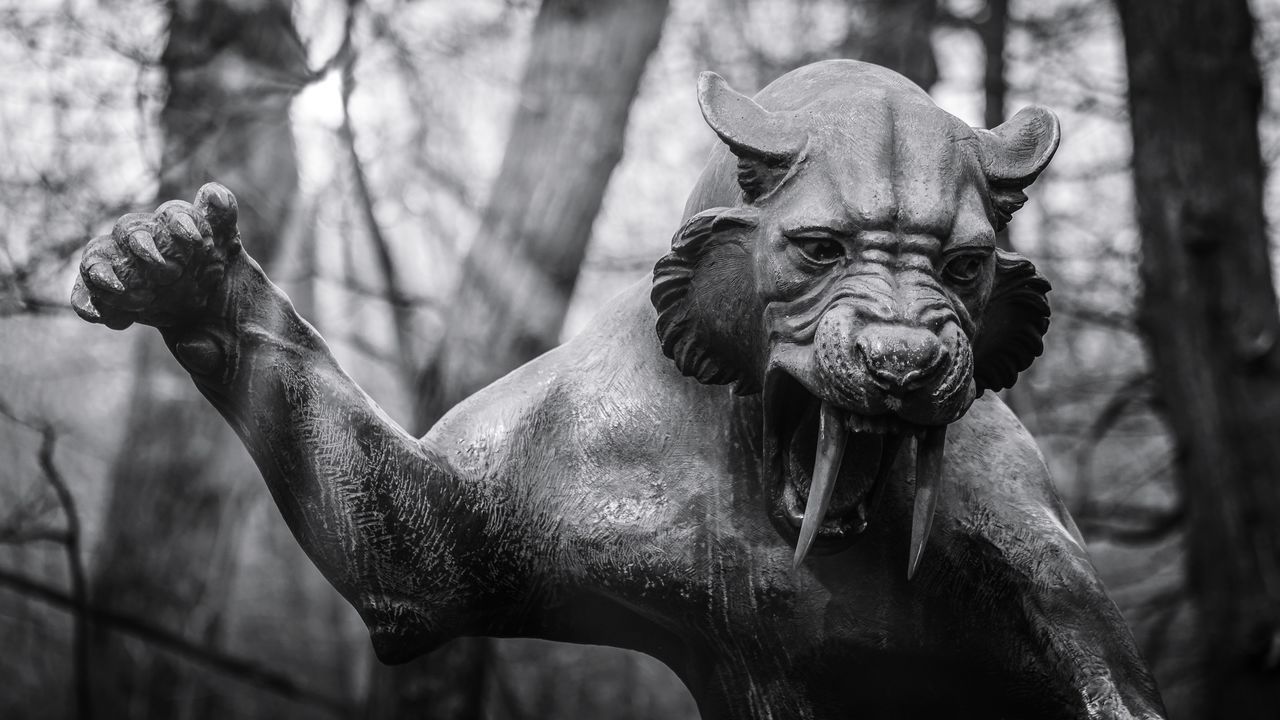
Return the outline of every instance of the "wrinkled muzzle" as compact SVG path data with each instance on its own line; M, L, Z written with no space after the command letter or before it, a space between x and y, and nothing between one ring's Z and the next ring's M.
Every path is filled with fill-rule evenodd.
M814 340L815 359L820 380L818 393L821 398L870 420L897 425L903 423L924 426L945 425L959 418L972 402L973 357L969 342L955 321L946 316L934 323L934 327L903 323L859 322L856 308L843 304L828 309L819 321Z
M783 369L772 370L765 386L766 436L771 442L765 457L775 479L775 506L788 526L799 530L794 562L798 567L818 539L826 549L839 548L866 529L903 446L914 448L915 495L908 573L914 575L930 530L941 472L946 426L963 415L975 398L972 348L953 314L939 311L913 322L863 321L855 305L842 303L826 308L814 331L811 366L815 370L805 383Z

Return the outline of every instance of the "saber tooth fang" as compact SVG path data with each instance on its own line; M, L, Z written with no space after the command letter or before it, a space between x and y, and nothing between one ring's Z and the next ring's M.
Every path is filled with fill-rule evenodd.
M917 571L931 528L938 498L938 489L942 468L946 431L946 426L928 429L918 441L915 472L916 478L907 578L911 580Z
M836 482L849 434L840 410L823 400L820 411L819 429L813 474L805 511L793 561L793 569L798 569L804 560L825 517Z

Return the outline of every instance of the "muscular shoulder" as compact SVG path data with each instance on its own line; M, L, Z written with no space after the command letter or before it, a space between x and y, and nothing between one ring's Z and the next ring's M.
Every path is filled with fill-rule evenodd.
M554 551L560 559L544 565L543 581L551 588L569 567L578 580L595 572L589 558L617 560L620 556L647 561L667 555L662 550L684 546L700 526L688 509L702 506L712 478L722 474L724 445L697 441L714 426L728 389L703 386L679 374L658 346L646 287L631 289L605 308L582 335L511 373L458 406L435 427L425 440L444 454L466 479L502 488L504 502L512 504L537 531L540 547Z
M699 408L712 402L716 392L680 376L658 345L654 328L655 316L647 297L647 280L625 290L605 307L583 333L557 348L537 358L470 397L445 416L425 440L450 457L466 475L490 475L519 469L567 482L583 466L619 464L642 467L648 453L655 453L683 433L680 427L699 421Z
M1017 523L1036 525L1081 545L1080 535L1057 492L1035 440L1017 418L999 398L988 392L975 403L965 417L951 428L947 440L947 500L960 525L973 529L1000 518Z
M1009 482L1020 485L1030 482L1037 485L1048 480L1048 474L1041 454L1032 436L1004 403L992 393L987 393L975 402L967 414L949 429L947 441L947 453L949 461L956 464L958 470L988 474L998 478L1009 478Z

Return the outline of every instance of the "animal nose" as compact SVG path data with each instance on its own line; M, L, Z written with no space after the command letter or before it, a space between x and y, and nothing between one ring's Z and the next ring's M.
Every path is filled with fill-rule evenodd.
M891 394L902 394L919 388L934 378L945 368L948 352L936 334L926 329L885 325L869 325L860 332L854 342L854 355L878 385Z

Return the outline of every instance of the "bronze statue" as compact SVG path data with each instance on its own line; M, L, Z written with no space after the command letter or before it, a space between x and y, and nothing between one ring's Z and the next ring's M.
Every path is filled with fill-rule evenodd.
M721 140L694 190L671 249L648 279L624 292L589 330L467 399L420 440L403 432L343 373L320 338L240 247L234 196L216 183L203 186L193 204L175 201L120 219L111 234L89 243L72 299L81 317L119 330L135 322L156 326L180 363L245 442L298 542L366 621L381 660L402 662L460 635L520 636L633 648L662 659L689 685L704 718L1161 718L1161 700L1117 608L1109 601L1030 436L992 391L1008 387L1042 350L1049 285L1025 258L996 249L994 239L1056 150L1060 131L1052 112L1029 107L995 130L974 130L935 106L925 92L892 71L852 61L828 61L792 71L750 100L707 72L697 87L704 117Z

